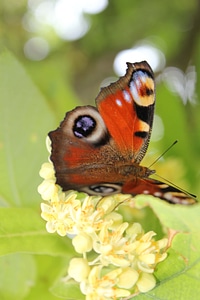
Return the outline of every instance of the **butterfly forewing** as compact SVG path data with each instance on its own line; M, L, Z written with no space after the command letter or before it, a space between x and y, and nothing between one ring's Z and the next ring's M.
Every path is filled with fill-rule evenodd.
M145 62L139 63L127 63L128 67L126 75L122 77L116 82L107 87L103 88L96 99L98 109L105 123L108 130L121 154L134 162L139 163L145 154L148 146L152 127L155 102L155 90L153 73L149 65Z

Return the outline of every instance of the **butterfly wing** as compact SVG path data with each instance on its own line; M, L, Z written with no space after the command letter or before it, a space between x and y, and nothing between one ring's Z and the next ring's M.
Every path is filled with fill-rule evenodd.
M97 107L111 136L115 142L115 146L123 156L125 158L130 162L140 163L146 152L150 138L153 120L155 101L155 89L153 73L147 62L144 61L140 63L127 63L128 67L126 75L122 77L116 82L102 89L96 99Z
M154 179L146 178L145 179L141 178L137 178L136 181L130 181L124 184L122 188L122 192L125 193L135 195L142 194L151 195L160 199L162 199L172 204L176 204L189 205L196 203L195 195L190 194L180 190L164 182L159 181Z
M120 191L123 183L128 175L126 171L119 172L118 164L122 166L123 164L130 165L134 162L135 164L132 170L137 169L137 163L141 160L145 153L147 148L152 126L154 106L154 86L153 73L150 67L146 62L132 64L128 63L128 68L126 74L115 83L101 90L96 100L98 110L94 107L90 106L78 107L66 114L65 118L58 129L49 133L52 145L52 152L51 157L56 173L57 182L64 190L73 189L83 190L85 186L97 185L102 182L107 183L115 183L119 184L119 189L114 189L115 192ZM105 191L109 189L105 187Z
M109 145L110 136L102 119L95 107L89 106L85 106L81 107L78 107L67 113L64 119L56 130L49 133L49 135L51 142L51 159L54 165L57 182L64 190L73 189L79 189L83 186L88 186L92 184L98 183L103 176L103 173L106 173L105 167L110 162L110 155L109 151L113 151Z
M55 169L56 181L64 190L74 189L92 194L105 195L121 192L134 195L141 194L149 194L161 198L171 203L194 204L194 199L191 195L187 195L177 189L159 181L147 178L155 172L139 165L147 149L151 133L153 118L155 101L154 82L153 73L149 65L145 62L132 64L128 63L128 68L126 74L117 81L109 86L102 89L96 99L97 108L90 106L78 107L67 113L59 128L49 133L52 148L51 157Z

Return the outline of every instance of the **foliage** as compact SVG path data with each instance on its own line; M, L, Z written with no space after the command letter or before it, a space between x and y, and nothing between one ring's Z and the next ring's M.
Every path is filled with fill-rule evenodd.
M1 202L2 206L0 210L1 220L1 275L6 274L1 281L1 293L2 299L33 299L37 294L44 299L58 299L57 297L49 294L49 287L53 284L50 290L57 295L63 295L69 299L72 286L68 289L56 280L58 275L66 272L68 258L73 256L72 249L67 239L48 234L45 230L45 225L39 215L39 197L36 193L36 188L39 182L38 171L42 162L46 160L44 143L46 132L55 125L54 116L45 100L32 83L24 70L10 54L4 52L1 56L1 73L0 77L1 89L1 167ZM178 294L177 300L185 295L185 288L189 296L194 298L199 289L198 281L199 257L199 207L174 207L154 199L148 200L160 221L167 228L172 228L183 232L175 237L169 252L169 258L159 266L156 275L159 283L158 287L148 294L174 300L174 289ZM143 216L143 222L147 221L147 226L151 226L148 221L152 213ZM149 296L145 294L135 297L139 299L145 299ZM41 282L42 275L46 278L45 282ZM20 283L16 279L20 272ZM28 279L26 274L28 265L29 272ZM12 283L13 288L9 289ZM40 258L36 257L36 253Z

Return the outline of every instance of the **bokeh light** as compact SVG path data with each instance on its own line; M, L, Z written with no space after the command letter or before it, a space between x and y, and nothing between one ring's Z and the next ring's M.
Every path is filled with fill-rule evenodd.
M95 14L99 13L106 8L108 4L108 0L75 0L71 1L63 0L28 0L28 6L27 11L22 21L22 25L27 31L32 32L36 34L42 38L48 40L49 36L50 38L49 32L54 32L60 39L71 41L79 39L83 37L87 33L90 28L90 23L89 14ZM25 50L25 55L31 60L32 55L26 54L30 52L30 51ZM29 47L28 46L31 42L25 45L25 49ZM35 49L38 44L35 43Z
M154 142L158 141L162 139L164 135L164 125L162 120L161 117L155 114L154 117L152 133L151 137L151 141L155 141Z
M48 42L44 39L40 37L33 37L26 42L24 46L24 53L26 57L32 60L37 61L43 60L48 54L49 52L49 47Z
M154 72L160 71L164 68L165 64L165 57L162 51L148 43L141 43L137 45L130 49L123 50L116 55L114 62L114 69L116 73L116 74L121 75L120 76L124 74L126 67L126 62L139 62L145 60L149 63L152 68Z
M181 69L174 67L169 67L164 70L161 76L163 81L165 82L167 86L170 90L171 91L179 96L182 100L185 105L189 100L190 103L195 104L196 102L196 96L195 91L197 79L196 70L195 72L195 67L191 66L186 70L185 74Z

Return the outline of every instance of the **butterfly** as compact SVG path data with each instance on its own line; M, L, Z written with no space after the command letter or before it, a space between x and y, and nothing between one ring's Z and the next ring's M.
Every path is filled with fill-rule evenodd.
M150 178L155 171L140 165L141 162L147 150L151 134L154 114L155 100L155 84L153 71L146 61L136 63L127 63L127 69L126 74L115 82L106 87L103 87L96 98L96 107L92 106L79 106L67 113L64 119L56 130L49 133L52 150L50 158L54 166L56 179L56 183L60 185L64 191L72 189L85 192L91 195L98 195L105 196L118 193L130 194L134 195L141 194L146 194L154 196L174 204L181 204L188 205L196 203L194 195L184 192L166 183Z

